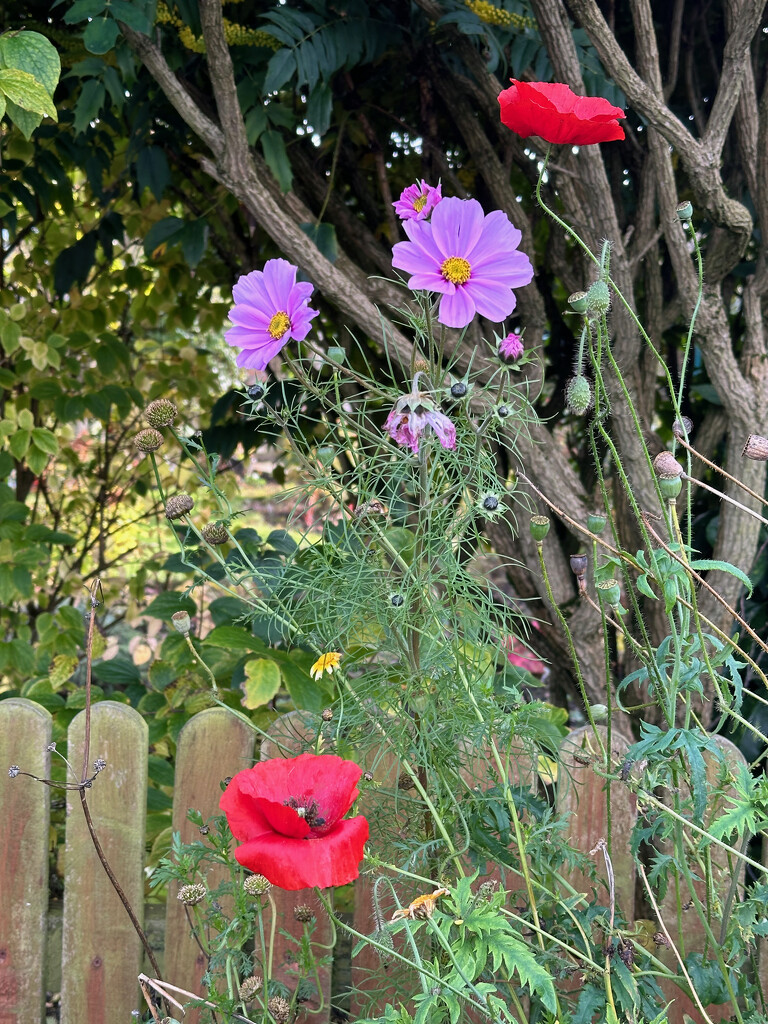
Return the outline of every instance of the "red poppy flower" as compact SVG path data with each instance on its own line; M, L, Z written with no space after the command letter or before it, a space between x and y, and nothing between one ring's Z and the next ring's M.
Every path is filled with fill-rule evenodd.
M499 94L501 122L523 138L536 135L551 143L577 145L586 145L624 139L626 135L616 119L625 117L625 112L602 98L578 96L567 85L559 83L528 83L512 79L512 86Z
M291 759L274 758L242 771L232 778L220 801L233 835L243 843L234 851L238 863L263 875L276 886L287 890L343 885L355 879L369 834L368 822L363 816L342 820L360 793L356 785L363 771L358 765L334 755L315 755L307 753Z

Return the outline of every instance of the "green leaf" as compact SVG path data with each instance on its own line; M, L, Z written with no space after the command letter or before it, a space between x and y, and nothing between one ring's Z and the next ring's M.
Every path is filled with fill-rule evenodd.
M7 98L23 109L39 114L51 117L54 121L58 120L56 108L48 92L43 84L37 81L33 75L28 72L12 68L0 69L0 91L4 93Z
M89 52L97 54L104 54L113 48L120 32L118 24L114 19L105 16L94 18L88 25L83 34L83 42Z
M170 787L174 785L174 766L170 762L156 754L150 754L148 758L148 776L156 785Z
M742 570L730 563L725 561L709 559L699 559L690 562L690 566L697 571L718 570L728 573L738 578L747 589L747 597L751 597L753 588L752 583L749 578Z
M303 223L300 226L302 230L312 241L318 249L330 262L334 263L338 257L338 242L334 225L326 223L317 224Z
M107 4L107 0L77 0L66 12L63 19L66 24L74 24L78 22L89 18L93 18L102 13Z
M61 69L61 63L57 50L47 38L38 32L24 30L17 32L11 32L0 36L0 61L7 67L29 72L44 86L48 93L52 97L59 80Z
M139 152L136 162L136 172L140 191L149 188L157 200L161 200L164 192L171 181L171 173L164 150L158 146L147 146Z
M22 460L26 454L31 441L31 431L27 430L18 430L9 438L8 446L12 454L17 461Z
M330 124L333 96L330 86L326 83L322 83L312 90L307 104L306 117L309 124L320 136L325 135Z
M230 651L239 652L262 652L266 650L265 645L248 630L240 626L222 625L210 631L204 640L204 644L223 648Z
M32 429L32 443L39 449L49 455L56 455L59 449L58 441L55 435L47 428L37 427Z
M75 105L75 112L74 129L77 134L85 132L101 111L106 95L103 83L96 79L87 79L84 84Z
M152 258L158 248L162 245L179 241L178 237L186 224L180 217L166 217L152 225L144 239L144 250L147 257Z
M93 666L94 676L103 682L121 685L134 682L141 682L141 676L138 668L129 658L117 657L108 661L96 662Z
M277 131L271 129L261 134L260 141L263 154L266 162L279 184L282 192L289 192L292 182L292 171L282 135Z
M287 531L280 529L271 531L266 540L266 545L281 554L288 556L293 555L298 546L293 537Z
M656 600L657 596L653 591L650 586L646 575L642 575L637 578L636 584L637 588L641 593L650 598Z
M281 682L281 675L280 670L273 660L263 658L249 660L245 666L245 680L243 686L245 693L243 701L243 706L251 710L262 706L270 701L276 694L280 688Z
M277 51L269 61L262 91L267 95L280 89L293 75L296 69L296 60L294 50L285 48Z
M173 614L178 611L185 611L194 616L197 610L195 602L190 598L174 591L160 593L141 614L169 621Z
M6 107L6 115L16 126L28 141L34 132L42 122L43 115L26 110L9 100L7 100Z
M152 27L146 15L140 8L138 4L132 3L127 0L111 0L110 7L110 11L114 19L123 22L133 29L146 35L150 34Z

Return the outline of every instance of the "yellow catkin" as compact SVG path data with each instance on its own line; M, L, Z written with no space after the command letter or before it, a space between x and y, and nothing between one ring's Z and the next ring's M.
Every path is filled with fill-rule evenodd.
M535 20L530 17L514 13L498 7L486 0L465 0L465 5L481 20L488 24L506 27L513 27L519 30L535 27Z

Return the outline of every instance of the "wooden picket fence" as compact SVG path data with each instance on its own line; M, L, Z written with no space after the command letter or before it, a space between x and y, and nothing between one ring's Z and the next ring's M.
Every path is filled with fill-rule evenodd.
M138 938L95 853L76 792L67 792L67 809L60 1021L65 1024L127 1024L145 1010L136 978L146 966ZM40 1024L44 1019L44 966L48 908L49 801L53 790L22 776L0 784L0 1024ZM145 899L144 845L148 745L146 723L138 713L122 703L104 701L92 706L90 758L104 757L108 765L88 792L89 806L103 850L132 905L141 916ZM254 762L254 733L246 724L222 708L199 712L182 730L178 739L172 827L188 842L199 837L187 817L188 808L196 808L206 818L217 812L221 780ZM593 743L589 730L578 729L568 735L561 748L562 765L557 788L558 810L569 814L569 840L587 854L605 833L605 782L578 753ZM17 765L42 778L49 777L51 715L29 699L0 700L0 766ZM202 994L203 955L191 935L183 906L170 891L167 902L163 965L164 979L190 992ZM611 789L616 900L628 921L634 921L635 869L627 845L637 812L636 799L626 786L614 784ZM314 740L314 725L297 711L278 720L261 746L260 757L294 756ZM277 977L286 971L291 947L281 930L300 936L302 926L294 920L293 907L315 902L314 893L273 891L277 902L279 948L274 953ZM368 762L380 787L369 789L358 809L375 819L375 804L397 788L400 766L384 756ZM352 1018L370 1009L365 1002L378 961L366 948L351 962ZM364 935L374 931L370 877L363 875L356 884L353 927ZM684 1012L698 1024L704 1020L697 1007L672 986L670 1024L682 1024ZM69 761L80 768L85 716L83 712L72 721L68 736ZM535 777L529 763L511 758L511 782L531 786ZM313 1014L318 1024L328 1024L331 993L331 970L321 971L324 1011ZM685 951L705 947L695 919L685 921ZM494 780L484 778L479 751L476 776L470 751L467 768L471 785L490 786ZM731 883L732 867L724 858L717 866L717 884L723 896ZM315 938L328 943L330 922L318 911ZM726 759L734 765L744 759L731 743L721 740ZM612 756L620 760L629 743L614 732ZM727 1007L711 1006L707 1012L714 1022L730 1014ZM674 913L669 906L664 917L675 941L678 937ZM578 891L588 892L592 884L575 874L569 879ZM183 1020L192 1024L200 1021L200 1011L189 1010ZM390 974L402 992L403 978L392 965ZM578 974L562 987L572 992L578 985ZM602 856L597 860L598 876L606 878ZM376 999L386 999L379 979ZM662 950L663 958L673 965L671 951ZM218 883L213 872L207 880L210 889ZM403 893L405 905L414 894Z

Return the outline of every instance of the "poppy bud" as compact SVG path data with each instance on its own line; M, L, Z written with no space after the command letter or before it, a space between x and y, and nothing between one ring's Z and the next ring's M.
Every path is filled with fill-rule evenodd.
M140 431L134 438L134 445L140 452L149 453L157 450L163 445L163 436L157 429L151 428L147 428Z
M226 543L228 539L228 532L225 526L220 523L210 523L203 528L202 533L203 539L210 545L214 546Z
M606 526L607 519L602 513L593 513L588 516L587 527L592 534L600 534Z
M177 407L170 399L160 398L149 403L144 410L144 418L150 427L157 428L168 426L172 424L177 414Z
M607 313L610 308L610 290L605 280L599 279L592 284L587 292L586 299L587 309L589 313L600 315Z
M530 531L531 535L536 542L540 543L545 539L550 527L550 521L548 517L541 515L535 515L530 518Z
M570 379L566 387L566 404L569 411L575 415L582 415L588 411L592 404L592 388L590 382L585 376L578 374Z
M167 519L172 520L178 519L189 513L194 506L194 502L190 495L185 492L181 492L168 498L165 507L165 514Z
M768 461L768 439L752 433L748 438L742 452L742 456L757 461Z
M676 211L678 218L682 223L690 220L693 214L693 207L691 201L683 201L677 205Z
M602 704L593 704L590 708L592 719L596 722L604 721L607 717L608 710L606 705Z
M584 313L587 309L587 292L583 291L576 291L570 295L567 301L574 311L578 313Z

